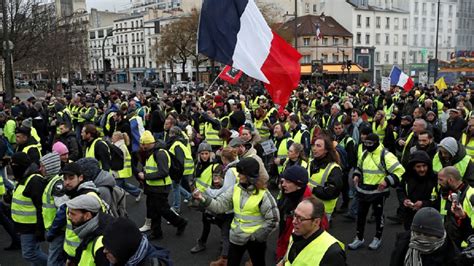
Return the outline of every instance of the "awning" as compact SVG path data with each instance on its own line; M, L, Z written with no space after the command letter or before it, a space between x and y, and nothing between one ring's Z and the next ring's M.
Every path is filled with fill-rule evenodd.
M327 64L323 65L323 73L326 74L341 74L343 73L341 68L342 64ZM310 65L301 65L301 75L311 75L312 66ZM356 64L352 64L352 67L350 71L351 74L358 74L363 73L363 72L362 68L358 65ZM348 74L347 69L345 69L343 74Z

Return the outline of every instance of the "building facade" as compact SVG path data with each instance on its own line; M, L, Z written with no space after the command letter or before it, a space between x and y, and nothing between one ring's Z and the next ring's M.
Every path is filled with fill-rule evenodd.
M456 51L470 51L474 50L474 1L470 0L457 0L457 8L456 17L457 21L456 30Z

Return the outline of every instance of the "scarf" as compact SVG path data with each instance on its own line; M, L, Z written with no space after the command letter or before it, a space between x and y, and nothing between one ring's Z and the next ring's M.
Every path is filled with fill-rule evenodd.
M136 252L130 258L125 265L126 266L131 266L136 265L146 257L149 245L149 243L147 237L144 235Z
M76 234L81 240L85 238L88 235L96 230L99 226L99 214L98 214L90 220L88 221L84 224L78 227L73 230Z
M429 254L435 251L441 247L445 243L446 235L446 231L443 237L438 239L439 240L434 240L425 236L420 234L416 234L416 233L412 231L409 246L409 248L405 257L405 266L423 266L421 255Z

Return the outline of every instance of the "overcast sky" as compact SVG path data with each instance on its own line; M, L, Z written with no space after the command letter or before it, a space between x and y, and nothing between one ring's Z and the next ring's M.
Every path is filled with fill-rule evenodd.
M90 10L91 8L95 8L99 10L103 10L116 11L122 10L127 7L130 3L130 0L86 0L87 5L87 9Z

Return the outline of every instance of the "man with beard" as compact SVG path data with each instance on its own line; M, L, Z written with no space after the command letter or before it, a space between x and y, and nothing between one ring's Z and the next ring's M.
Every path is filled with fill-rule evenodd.
M425 130L418 134L418 139L417 144L410 149L410 154L412 154L417 151L424 151L428 154L430 158L433 158L437 152L438 148L435 142L434 143L434 138L432 132Z
M406 138L407 139L399 139L398 144L401 146L403 146L402 153L400 161L404 167L408 164L408 161L410 153L410 149L415 146L418 142L418 137L420 133L426 130L427 130L427 122L423 119L419 118L415 120L413 124L412 131Z
M424 207L437 207L436 194L433 194L434 189L437 190L437 178L433 171L430 156L424 151L415 151L410 155L410 159L405 172L402 176L402 180L397 189L397 193L399 200L402 204L404 211L404 224L405 230L409 230L413 219L417 211Z
M463 181L467 183L471 186L474 186L474 164L471 160L470 156L466 154L464 147L457 141L451 137L446 137L440 142L438 151L433 158L433 171L438 172L443 168L449 166L454 166L460 173Z
M110 265L106 257L102 243L103 233L107 225L108 224L113 222L114 218L111 216L102 212L102 206L95 196L85 194L74 198L66 203L68 210L67 214L75 234L82 240L76 250L76 255L75 260L78 265L89 265L106 266Z
M41 144L36 141L31 135L31 129L26 127L20 126L22 127L17 128L15 132L16 136L16 140L17 146L16 151L18 152L22 152L28 155L29 159L33 162L37 164L39 163L39 160L41 156Z
M467 124L463 117L462 116L461 110L457 109L451 109L447 112L449 113L449 117L447 121L447 130L445 136L446 137L452 137L456 139L460 139L462 134L462 131L466 128Z
M438 174L438 183L440 187L442 199L441 200L440 213L445 215L445 226L448 237L453 240L453 241L458 248L461 248L461 243L474 233L471 221L474 219L472 207L471 207L474 202L474 189L465 182L464 183L460 173L454 166L449 166L442 169Z
M81 134L83 140L85 145L85 152L84 157L89 158L94 158L99 162L100 168L106 171L110 171L110 165L111 157L109 149L106 142L99 137L99 133L95 125L91 124L86 124L83 128Z
M15 230L20 235L22 255L25 260L35 265L46 265L48 256L41 251L39 242L44 241L44 226L42 214L42 195L46 184L39 173L38 165L31 160L25 152L19 152L12 155L11 166L16 184L13 194L11 205L11 214Z
M67 147L68 151L68 155L70 160L75 161L82 157L82 154L78 140L77 140L75 132L71 132L71 126L66 123L61 123L59 126L60 135L59 140Z
M296 165L288 168L281 174L281 189L282 193L280 198L277 201L277 205L280 213L279 228L279 235L277 243L277 261L281 261L287 250L291 234L293 231L293 214L294 210L301 200L312 196L311 188L307 186L308 180L308 173L306 169L300 166Z

